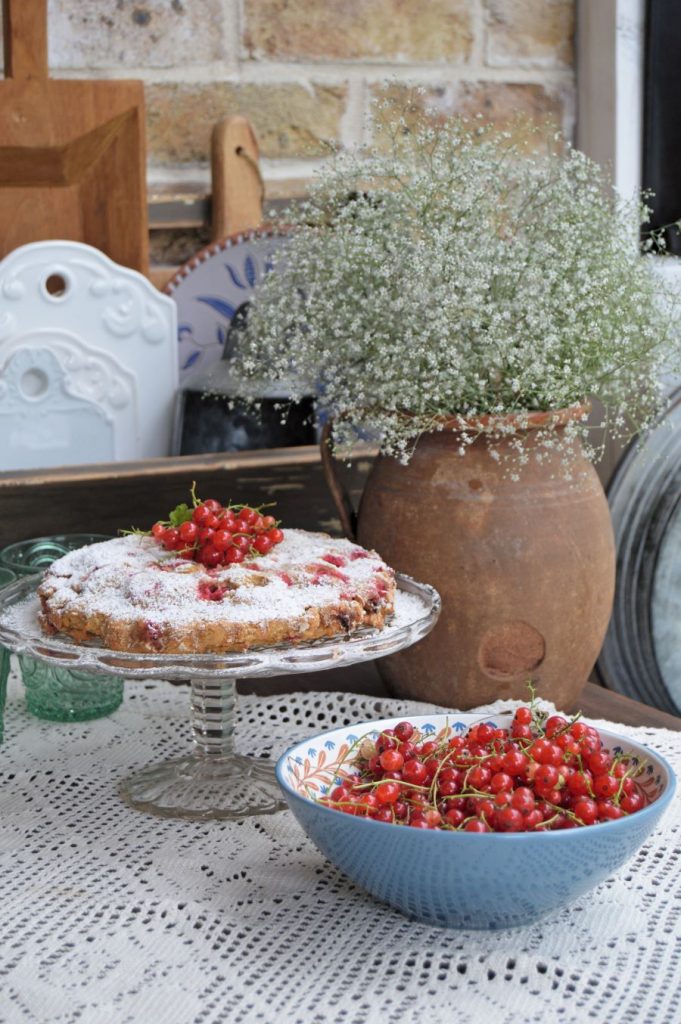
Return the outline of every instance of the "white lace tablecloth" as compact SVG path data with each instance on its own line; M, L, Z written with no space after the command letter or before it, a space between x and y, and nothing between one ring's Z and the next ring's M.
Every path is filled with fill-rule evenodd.
M187 691L162 682L128 683L125 704L109 718L74 726L42 722L26 714L16 675L10 681L5 741L0 750L0 1021L4 1024L328 1024L547 1024L589 1021L628 1024L674 1024L681 1021L681 812L677 798L656 834L618 875L572 906L529 928L493 933L446 931L411 922L356 889L316 851L289 812L237 822L190 823L146 816L121 804L116 784L136 768L186 751L189 741ZM301 736L343 723L432 710L428 705L335 693L240 698L238 746L276 755ZM655 747L681 772L681 735L672 731L623 727L619 730Z

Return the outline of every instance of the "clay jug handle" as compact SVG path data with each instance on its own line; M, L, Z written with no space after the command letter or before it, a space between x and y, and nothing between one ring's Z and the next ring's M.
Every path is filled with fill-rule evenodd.
M340 478L337 467L337 463L332 454L330 446L332 425L328 420L323 426L320 443L321 459L325 479L340 519L341 525L346 536L352 541L356 541L357 521L357 514L353 507L351 500Z

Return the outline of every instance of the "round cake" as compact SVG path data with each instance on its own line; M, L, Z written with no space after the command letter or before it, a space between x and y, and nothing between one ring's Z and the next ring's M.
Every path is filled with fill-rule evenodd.
M132 535L80 548L55 561L46 572L38 591L41 604L40 624L46 632L67 634L80 643L93 640L112 650L142 653L215 653L243 651L255 646L308 641L350 632L366 626L381 628L393 611L395 587L394 572L375 554L347 540L332 538L326 534L287 529L282 541L263 556L213 568L166 551L150 536Z

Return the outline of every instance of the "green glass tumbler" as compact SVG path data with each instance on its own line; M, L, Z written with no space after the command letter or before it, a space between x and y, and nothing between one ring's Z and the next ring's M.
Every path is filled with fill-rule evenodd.
M0 566L8 568L18 575L27 575L39 572L51 565L55 560L72 551L87 545L112 539L110 535L88 534L63 534L29 539L8 546L0 551Z
M4 712L6 701L7 685L10 663L10 652L0 644L0 743L2 743L4 732ZM0 566L0 591L5 586L16 579L15 573L8 569Z
M19 662L25 690L26 705L31 714L42 719L65 722L85 721L106 716L118 708L122 702L124 682L121 677L103 674L92 674L36 660L26 655L19 655ZM9 546L0 551L0 568L5 567L22 576L41 572L54 561L71 551L90 544L110 540L110 535L90 534L65 534L29 539Z
M124 681L120 677L102 674L96 675L42 662L25 655L18 655L25 691L26 707L34 715L42 719L64 722L86 721L108 715L119 707L123 699Z

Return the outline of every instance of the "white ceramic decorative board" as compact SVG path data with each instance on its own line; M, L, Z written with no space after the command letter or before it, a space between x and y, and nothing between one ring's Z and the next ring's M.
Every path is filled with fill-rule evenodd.
M49 241L28 244L13 251L0 264L0 471L122 460L168 455L170 447L174 401L178 381L175 303L160 292L139 272L117 265L99 250L79 242Z
M231 236L208 246L185 264L165 287L165 292L177 303L179 364L181 383L198 371L206 372L221 359L232 321L250 301L259 283L272 266L273 256L286 244L286 234L275 229L264 228Z

